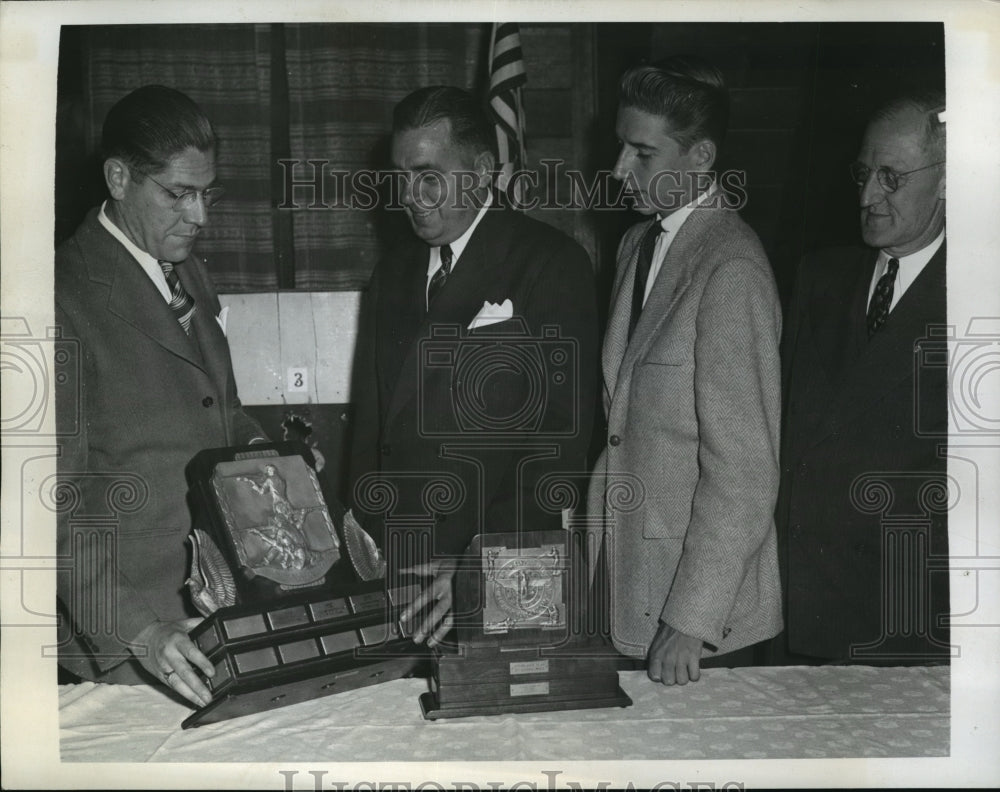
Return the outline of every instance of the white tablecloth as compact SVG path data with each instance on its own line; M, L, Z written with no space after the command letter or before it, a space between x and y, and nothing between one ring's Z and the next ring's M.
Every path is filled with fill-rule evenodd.
M949 668L784 667L704 670L698 683L667 688L650 682L643 672L621 672L621 685L634 701L633 707L464 718L431 722L422 719L417 696L426 690L426 680L408 679L342 693L268 712L186 730L179 725L191 710L154 688L83 683L60 688L60 748L63 762L228 762L351 761L744 759L949 756Z

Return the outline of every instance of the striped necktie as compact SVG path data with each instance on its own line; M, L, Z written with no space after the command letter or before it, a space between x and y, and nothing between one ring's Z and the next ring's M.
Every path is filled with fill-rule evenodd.
M869 339L882 327L888 317L892 301L895 282L899 267L899 261L895 258L889 258L886 271L879 279L876 285L867 314L867 324Z
M450 275L453 258L453 253L449 245L445 244L440 247L440 255L441 265L431 278L428 288L427 306L429 310L433 304L436 297L440 292Z
M169 306L186 333L190 334L191 322L196 309L195 302L193 298L184 288L179 279L172 263L162 260L158 262L163 272L171 294Z

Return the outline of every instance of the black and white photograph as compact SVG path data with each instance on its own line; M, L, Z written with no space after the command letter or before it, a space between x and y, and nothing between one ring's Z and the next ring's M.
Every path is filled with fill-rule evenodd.
M4 788L541 789L995 786L1000 783L1000 275L993 253L1000 245L1000 4L985 2L637 2L237 3L0 1L0 259L2 263L2 742Z

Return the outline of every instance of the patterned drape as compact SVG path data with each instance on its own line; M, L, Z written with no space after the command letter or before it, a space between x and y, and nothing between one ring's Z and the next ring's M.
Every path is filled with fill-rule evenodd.
M475 90L477 70L485 40L485 25L411 23L407 24L321 24L280 26L239 24L118 26L88 26L81 34L85 126L88 148L97 150L103 118L114 102L141 84L161 83L190 95L212 120L221 139L217 176L227 190L225 199L211 210L211 221L199 240L197 250L205 258L219 291L271 290L279 287L278 260L291 264L295 289L356 289L364 286L388 236L406 228L399 212L350 209L277 209L283 198L282 170L273 166L277 157L329 160L329 168L347 172L385 167L393 105L410 91L427 84L455 84ZM276 212L292 213L292 239L285 243L275 234ZM273 74L275 47L284 48L285 74ZM290 151L276 151L275 139L285 137ZM331 179L325 198L332 204L337 196ZM309 171L304 166L293 171L296 179L307 178ZM287 134L272 134L284 123ZM283 243L293 249L276 250Z
M482 42L482 26L414 24L327 24L286 26L292 160L328 160L330 169L352 173L386 167L393 105L411 91L430 84L453 84L471 88L468 71L474 68L475 55ZM345 208L294 210L295 287L313 289L356 289L366 284L376 259L394 233L408 231L399 212ZM326 203L349 203L354 191L348 187L345 195L338 195L332 178L327 180ZM302 166L295 178L307 178L312 171Z

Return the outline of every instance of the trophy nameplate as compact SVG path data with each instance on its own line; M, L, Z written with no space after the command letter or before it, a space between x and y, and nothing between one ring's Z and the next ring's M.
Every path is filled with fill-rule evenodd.
M474 537L455 575L454 614L458 646L436 650L432 659L431 691L419 697L424 718L432 719L521 712L628 706L633 702L618 686L617 654L603 639L574 631L584 623L579 584L585 568L579 553L583 543L573 542L569 531L547 531L530 533L484 534Z
M397 618L420 588L403 584L387 590L381 556L373 541L324 489L306 445L299 443L280 443L202 451L187 468L196 520L191 534L192 573L187 582L195 605L206 617L189 635L215 668L214 676L205 679L213 700L186 719L181 726L187 728L288 705L412 674L427 652L404 636Z

